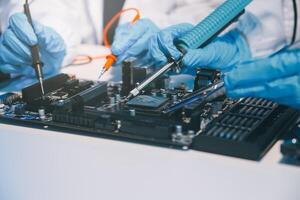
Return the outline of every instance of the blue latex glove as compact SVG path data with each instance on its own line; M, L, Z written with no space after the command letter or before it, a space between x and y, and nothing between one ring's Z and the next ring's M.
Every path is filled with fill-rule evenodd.
M180 58L180 53L177 49L174 44L174 39L180 36L184 33L192 28L193 26L189 24L181 24L169 27L161 31L154 23L147 19L141 19L135 24L126 24L121 26L117 29L116 34L112 48L112 53L118 57L118 63L119 63L129 58L136 58L136 64L141 66L148 65L155 66L159 67L167 63L167 57L171 56L176 59Z
M118 64L127 59L133 57L142 59L143 55L147 52L147 45L150 38L161 30L149 19L139 19L135 24L127 23L119 26L116 30L115 36L114 37L114 41L111 48L113 54L118 57L117 64Z
M280 53L269 58L253 61L242 64L231 71L226 75L224 80L228 96L235 98L244 97L255 97L268 99L276 102L296 108L300 108L300 67L299 69L300 61L300 51L285 51L287 52Z
M34 22L34 31L23 13L19 13L12 16L9 20L9 26L7 30L1 35L0 42L0 72L16 75L24 75L30 77L35 77L35 72L32 66L32 60L30 48L32 46L38 44L40 48L41 59L44 64L43 69L44 75L51 75L57 73L63 61L64 57L66 53L65 46L64 42L60 35L50 28L42 25L38 22Z
M147 64L148 63L156 67L160 67L166 64L170 58L177 60L182 56L181 52L178 50L174 43L174 40L179 37L180 37L189 31L193 28L193 25L185 23L182 24L174 25L167 28L163 30L151 37L148 46L148 51L146 55L147 60Z
M191 70L195 68L203 67L212 69L216 69L220 71L228 71L237 64L247 60L251 58L250 50L246 41L239 31L233 30L222 36L218 38L207 46L202 49L190 49L184 57L183 60L183 65Z

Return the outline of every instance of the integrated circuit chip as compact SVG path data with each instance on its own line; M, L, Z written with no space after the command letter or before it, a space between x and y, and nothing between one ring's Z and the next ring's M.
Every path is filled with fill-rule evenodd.
M153 96L143 95L141 95L134 98L127 103L128 106L140 107L153 108L158 108L163 105L168 101L168 99L163 97Z

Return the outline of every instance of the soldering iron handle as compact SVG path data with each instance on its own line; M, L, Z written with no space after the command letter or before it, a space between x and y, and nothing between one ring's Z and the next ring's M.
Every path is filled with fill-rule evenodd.
M33 65L40 64L38 65L42 65L42 63L40 62L39 47L39 46L37 45L35 45L31 47L31 51L33 63Z
M31 47L31 51L33 63L32 62L33 66L33 67L37 66L37 65L41 67L42 67L43 64L42 63L40 60L39 50L39 46L37 45L35 45ZM29 7L29 5L30 4L26 3L24 5L24 12L30 25L31 25L33 29L34 28L32 19Z
M224 30L232 23L238 19L240 15L244 12L245 7L250 4L253 0L227 0L207 17L193 28L193 29L181 37L176 39L175 43L178 48L184 55L188 49L195 49L204 47L207 44Z
M30 11L29 6L28 2L27 4L26 2L24 5L24 12L27 18L27 19L31 26L33 26L33 23Z

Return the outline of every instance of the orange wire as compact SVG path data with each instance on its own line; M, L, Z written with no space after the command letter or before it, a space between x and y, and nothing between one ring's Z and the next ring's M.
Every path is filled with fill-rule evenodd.
M126 8L128 9L124 9L117 13L108 23L104 29L103 33L103 37L104 45L105 47L110 48L111 46L108 40L108 36L107 38L108 32L114 23L121 17L123 13L130 11L134 11L136 12L136 16L134 18L131 22L133 24L137 22L140 18L140 11L138 9L134 8Z
M137 22L140 18L140 11L136 8L128 8L120 11L108 22L103 31L103 38L104 46L108 48L112 47L111 46L107 36L109 31L114 24L123 14L129 11L134 11L136 12L136 16L134 18L131 22L131 24L133 24ZM106 55L85 56L84 55L78 56L73 60L72 64L86 64L92 62L93 60L100 59L104 59L110 54L106 54Z

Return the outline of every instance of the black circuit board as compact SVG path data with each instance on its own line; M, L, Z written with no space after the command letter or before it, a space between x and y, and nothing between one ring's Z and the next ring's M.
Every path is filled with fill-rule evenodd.
M21 94L7 94L0 96L0 119L5 122L18 123L23 123L34 126L42 126L52 127L59 130L94 136L135 142L181 149L191 149L255 160L259 160L278 139L283 134L292 128L298 115L296 111L263 99L246 98L235 101L222 97L210 102L196 101L166 115L163 111L181 102L193 94L183 88L167 89L163 88L152 88L126 102L122 83L95 82L87 80L79 80L72 76L60 74L45 81L46 95L42 97L39 93L38 85L34 85L23 90Z

